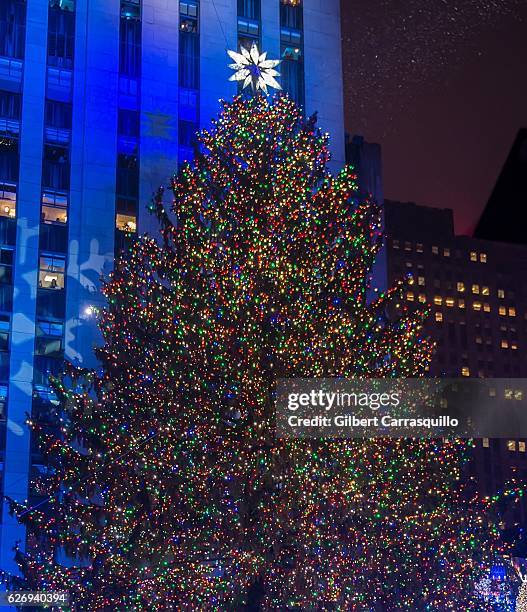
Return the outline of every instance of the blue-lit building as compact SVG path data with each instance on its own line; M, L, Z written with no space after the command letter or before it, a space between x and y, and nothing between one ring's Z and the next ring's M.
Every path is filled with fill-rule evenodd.
M128 232L154 230L153 219L145 209L153 192L171 176L179 161L192 155L193 134L219 112L218 100L236 94L236 84L230 82L226 50L256 42L273 58L281 58L282 86L310 112L318 111L321 126L331 133L335 166L344 164L344 153L339 0L0 0L0 342L1 492L16 499L38 501L29 489L30 476L42 469L38 450L24 423L28 414L44 419L50 401L49 376L60 369L64 357L83 365L93 366L92 346L97 342L97 329L90 310L102 302L98 290L101 274L107 274ZM25 542L25 533L3 506L1 518L0 568L14 570L12 547L16 541Z

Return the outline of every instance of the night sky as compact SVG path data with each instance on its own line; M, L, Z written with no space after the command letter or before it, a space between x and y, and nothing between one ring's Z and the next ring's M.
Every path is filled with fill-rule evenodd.
M344 53L347 131L383 145L384 197L455 209L456 229L459 233L470 233L486 202L519 128L527 126L527 0L342 0L344 19Z

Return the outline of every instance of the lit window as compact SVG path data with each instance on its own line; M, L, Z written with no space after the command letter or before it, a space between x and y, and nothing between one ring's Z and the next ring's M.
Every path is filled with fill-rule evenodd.
M435 314L435 318L436 322L442 322L443 320L443 316L441 312L436 312Z
M479 294L480 292L480 288L478 284L473 284L472 287L472 293L475 294Z
M526 451L526 443L523 441L519 441L518 444L518 448L519 452L525 453Z
M516 451L516 441L512 440L508 440L507 443L507 449L510 451Z
M450 298L446 298L446 305L449 307L453 307L454 305L454 299L449 297Z
M501 348L507 349L509 346L508 341L506 340L502 340L501 343Z
M442 297L440 296L435 296L434 299L434 304L440 306L442 305Z
M508 311L509 316L511 317L515 317L516 315L516 309L514 307L510 307Z
M470 371L468 367L467 366L463 366L461 370L461 372L462 376L467 377L471 376L470 375Z
M488 286L483 286L481 291L482 295L487 296L489 296L490 295L489 288Z
M480 253L480 262L483 263L487 263L487 254L485 253Z
M504 399L508 400L512 400L514 396L513 393L514 395L513 389L505 389L504 394Z
M423 244L421 243L417 243L416 246L416 251L419 253L423 253Z
M462 282L458 282L457 285L457 291L460 292L464 292L465 290L465 284Z
M119 212L116 216L116 228L122 231L127 232L136 232L137 228L136 217L132 215L120 214Z
M421 286L425 286L425 278L423 276L419 276L418 279L418 285Z
M439 249L438 246L432 246L432 253L437 255L439 253Z
M443 253L445 257L450 257L450 249L448 248L444 248L444 249Z
M521 390L515 390L514 393L514 399L517 401L522 401L523 397L523 391Z
M476 336L475 339L476 344L482 344L483 341L481 336Z
M489 391L489 396L492 397L496 397L496 389L494 388L490 388Z
M58 223L63 224L67 223L67 196L61 194L51 193L43 193L41 211L41 223L51 224Z
M399 249L400 247L399 240L394 240L393 239L392 244L393 249Z
M506 315L506 308L502 306L500 306L499 309L499 315L504 316Z
M474 302L473 305L473 310L476 311L481 311L482 305L480 302Z
M505 293L503 289L498 289L497 293L498 297L498 298L503 299L505 298Z
M426 303L426 295L424 294L419 294L419 296L418 298L420 303Z
M483 307L484 312L489 312L491 311L490 304L486 303L485 304L484 302Z
M14 185L10 185L0 184L0 216L12 218L16 217L16 203L17 199L16 188Z
M517 343L513 342L510 347L513 350L517 350L518 348L518 347Z
M477 262L478 260L477 253L475 252L470 252L470 261Z
M52 255L43 255L40 257L39 280L39 287L47 289L64 289L65 258Z
M490 447L490 443L489 438L483 438L482 441L482 445L484 448L488 448Z
M412 246L410 242L406 241L404 244L404 250L407 251L411 251L411 246Z
M464 309L465 307L465 301L463 299L459 299L458 303L458 307L461 309Z
M414 301L414 294L412 292L408 292L406 296L408 301Z

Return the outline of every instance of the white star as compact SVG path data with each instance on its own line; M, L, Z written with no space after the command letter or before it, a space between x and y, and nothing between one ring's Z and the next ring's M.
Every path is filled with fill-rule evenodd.
M228 50L228 54L235 63L228 66L236 72L228 79L231 81L243 81L243 88L252 86L253 91L263 90L268 95L268 86L278 90L282 89L275 77L281 76L274 68L280 64L282 60L267 60L267 52L260 54L256 43L253 43L250 51L241 46L240 53Z

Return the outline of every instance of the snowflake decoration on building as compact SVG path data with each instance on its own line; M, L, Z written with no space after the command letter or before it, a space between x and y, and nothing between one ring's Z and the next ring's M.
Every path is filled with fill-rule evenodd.
M281 75L274 68L280 64L282 60L267 60L267 52L260 54L257 44L253 43L250 51L241 46L240 53L231 50L227 51L228 55L233 59L235 63L228 66L236 72L230 77L229 81L243 81L243 89L251 85L254 92L261 90L268 95L268 87L279 90L283 89L275 78Z

